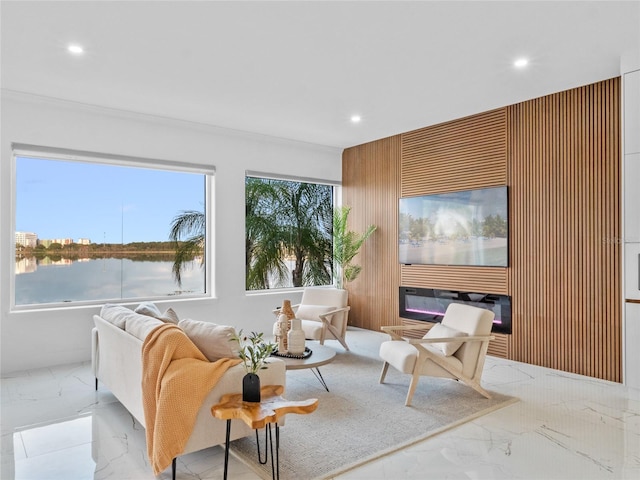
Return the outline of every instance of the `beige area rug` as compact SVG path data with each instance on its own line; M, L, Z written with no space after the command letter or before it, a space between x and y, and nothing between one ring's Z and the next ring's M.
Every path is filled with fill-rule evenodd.
M326 392L310 370L287 371L287 388L285 397L289 399L319 398L319 404L316 412L306 415L287 414L285 425L280 428L280 479L285 480L298 480L327 479L370 461L515 402L515 398L492 392L493 397L489 401L470 388L454 380L423 377L415 393L411 407L404 406L410 378L390 367L384 384L378 383L382 363L378 356L379 343L389 338L385 335L358 329L350 329L347 338L351 351L346 353L336 342L326 342L338 352L334 362L319 368L331 392ZM256 439L254 435L232 442L230 451L266 480L271 478L271 463L263 466L257 462ZM264 456L264 433L260 431L261 453ZM307 344L313 349L313 341Z

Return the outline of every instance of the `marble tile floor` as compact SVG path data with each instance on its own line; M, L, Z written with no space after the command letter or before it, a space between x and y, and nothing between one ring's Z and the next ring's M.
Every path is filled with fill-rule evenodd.
M609 382L488 356L482 383L487 389L518 397L518 402L338 476L337 480L455 479L640 479L640 391ZM5 480L154 479L146 454L144 430L102 384L96 393L89 362L20 372L0 379L1 461L0 479ZM224 455L222 447L215 447L178 458L178 479L206 480L222 478ZM249 467L231 457L229 478L236 480L259 479ZM287 375L295 382L295 375L310 375L308 371L292 371ZM157 478L171 479L170 468Z

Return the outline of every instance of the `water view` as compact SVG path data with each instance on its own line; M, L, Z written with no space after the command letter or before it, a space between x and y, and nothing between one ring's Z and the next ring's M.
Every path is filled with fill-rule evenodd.
M199 260L188 262L182 272L182 285L178 286L172 275L173 260L164 256L148 256L140 258L92 258L72 259L61 257L50 257L38 258L33 256L16 259L15 296L16 305L22 305L93 300L112 300L134 298L179 295L189 293L201 294L205 292L205 276Z

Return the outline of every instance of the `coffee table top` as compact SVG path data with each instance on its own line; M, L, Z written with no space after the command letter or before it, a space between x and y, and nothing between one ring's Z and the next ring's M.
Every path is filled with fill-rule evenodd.
M335 358L336 354L335 350L332 349L314 342L312 343L307 342L306 346L313 352L309 357L302 359L274 356L284 361L286 365L286 370L292 370L316 368L329 363Z

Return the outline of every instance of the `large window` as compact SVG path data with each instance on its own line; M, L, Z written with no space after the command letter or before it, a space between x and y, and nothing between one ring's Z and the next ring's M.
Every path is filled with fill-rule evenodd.
M326 184L268 178L262 176L246 175L246 259L246 290L258 290L316 285L330 285L332 281L332 222L334 186Z
M15 306L160 298L179 295L204 295L207 291L206 247L207 227L205 209L213 172L193 167L134 159L18 149L15 153L15 245L14 302Z

